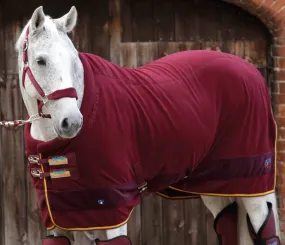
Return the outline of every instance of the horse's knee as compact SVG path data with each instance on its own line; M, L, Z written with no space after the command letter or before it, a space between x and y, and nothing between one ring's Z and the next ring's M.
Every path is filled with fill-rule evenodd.
M247 225L254 244L269 244L280 245L280 241L278 236L279 234L279 227L275 225L277 224L276 219L277 215L273 214L276 210L274 199L271 203L269 196L262 196L260 197L245 197L241 198L244 206L247 213Z

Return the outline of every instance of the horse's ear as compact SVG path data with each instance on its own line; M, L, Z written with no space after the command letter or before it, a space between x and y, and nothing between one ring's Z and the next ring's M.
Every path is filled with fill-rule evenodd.
M75 7L76 6L72 6L69 12L60 18L55 20L56 24L57 24L58 28L62 29L65 32L71 32L75 26L77 21L77 11Z
M43 11L43 7L41 6L37 8L34 12L31 19L31 27L32 31L38 30L39 29L43 27L45 20L45 15Z

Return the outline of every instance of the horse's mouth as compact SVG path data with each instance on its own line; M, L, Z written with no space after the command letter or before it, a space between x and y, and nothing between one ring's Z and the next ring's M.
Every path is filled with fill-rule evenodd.
M58 139L64 139L61 135L57 128L54 126L54 129L57 135Z
M64 140L65 139L69 139L73 138L77 136L81 130L83 125L83 122L82 122L79 128L79 129L74 132L71 133L71 134L63 132L61 132L54 124L54 129L57 135L58 139Z

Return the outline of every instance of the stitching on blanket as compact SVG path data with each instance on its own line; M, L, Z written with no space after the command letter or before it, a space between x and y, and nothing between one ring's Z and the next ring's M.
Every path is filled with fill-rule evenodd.
M96 93L95 93L93 106L91 112L90 110L90 114L87 116L90 118L89 121L89 128L92 128L94 126L94 122L95 122L97 117L97 113L99 106L100 90L97 86L96 91Z

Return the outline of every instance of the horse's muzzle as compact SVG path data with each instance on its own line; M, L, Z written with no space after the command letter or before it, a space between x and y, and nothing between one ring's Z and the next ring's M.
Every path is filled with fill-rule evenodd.
M56 131L61 138L72 138L76 136L82 127L83 123L83 119L82 117L78 118L69 117L65 117L60 121L59 125L56 130Z

